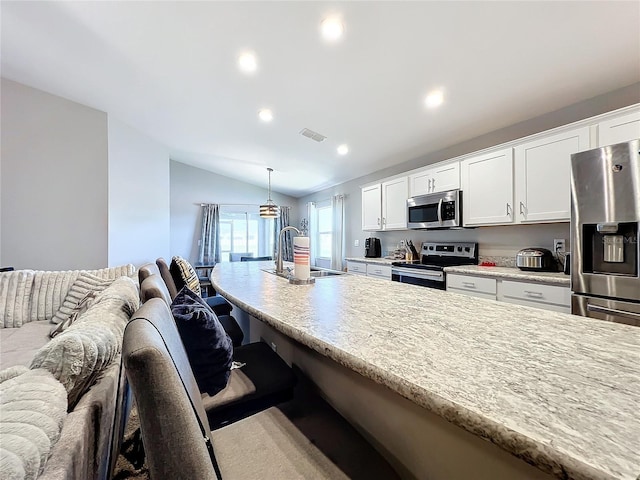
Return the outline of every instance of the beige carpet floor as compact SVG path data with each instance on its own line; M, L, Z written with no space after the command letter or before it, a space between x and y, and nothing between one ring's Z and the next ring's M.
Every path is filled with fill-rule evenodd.
M374 448L343 418L321 397L314 384L307 379L295 366L294 368L298 380L293 399L278 406L294 425L322 451L326 456L339 465L347 477L356 480L392 480L401 478ZM136 443L131 441L139 425L138 414L134 403L125 431L122 451L119 455L112 480L139 479L149 480L149 471L144 465L137 469L131 460L137 458L133 448Z

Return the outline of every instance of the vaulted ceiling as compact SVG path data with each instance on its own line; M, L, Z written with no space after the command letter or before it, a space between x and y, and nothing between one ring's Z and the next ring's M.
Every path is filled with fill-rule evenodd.
M296 197L331 186L633 83L640 81L640 1L502 2L486 1L362 2L2 2L1 67L5 77L107 112L168 146L173 159L262 186L267 184L267 167L273 167L273 189ZM329 17L338 19L345 31L340 39L329 43L320 36L320 22ZM249 75L238 69L238 57L248 50L256 55L257 70ZM427 108L424 97L435 89L443 93L444 102L437 108ZM304 127L327 137L320 143L299 134ZM273 120L267 123L257 118L260 109L271 109ZM350 152L340 156L336 148L347 143Z

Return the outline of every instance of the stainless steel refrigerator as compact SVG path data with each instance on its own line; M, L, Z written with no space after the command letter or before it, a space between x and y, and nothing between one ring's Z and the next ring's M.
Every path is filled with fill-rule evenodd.
M640 326L640 280L639 273L640 251L638 241L640 218L640 139L629 142L613 145L579 153L572 155L571 174L571 198L572 206L571 229L571 267L572 313L593 318Z

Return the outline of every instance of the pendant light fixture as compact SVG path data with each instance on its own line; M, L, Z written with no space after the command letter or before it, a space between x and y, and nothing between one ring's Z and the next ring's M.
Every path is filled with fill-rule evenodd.
M265 218L269 218L274 219L279 217L279 207L275 204L271 198L271 172L274 170L271 168L267 168L269 178L268 189L268 200L265 204L260 205L260 217Z

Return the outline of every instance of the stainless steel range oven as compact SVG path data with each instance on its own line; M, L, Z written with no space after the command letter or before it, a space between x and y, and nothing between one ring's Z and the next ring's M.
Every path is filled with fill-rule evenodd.
M446 290L446 281L444 267L459 265L473 265L478 264L478 243L440 243L424 242L421 247L420 262L393 262L392 267L392 280L400 282L423 286L442 290Z

